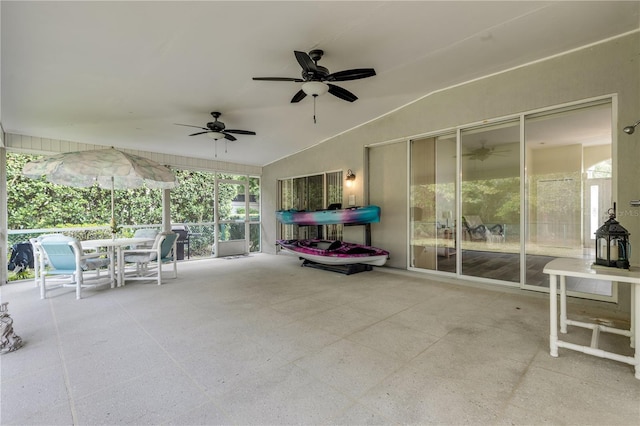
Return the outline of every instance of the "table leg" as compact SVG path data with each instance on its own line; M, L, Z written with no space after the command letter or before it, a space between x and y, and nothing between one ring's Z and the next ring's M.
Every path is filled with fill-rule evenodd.
M640 330L640 316L637 315L640 309L640 291L636 288L637 284L632 283L631 286L633 299L632 300L631 312L631 316L633 320L632 326L635 333L632 332L631 338L635 349L635 377L640 380L640 352L638 346L639 340L637 331Z
M636 285L632 283L630 284L631 298L631 311L630 332L631 336L630 337L630 344L631 348L637 348L635 336L638 329L635 323L636 315L636 310L640 308L635 304L636 290L637 292Z
M108 247L109 265L109 269L111 285L111 288L114 288L116 283L116 269L114 248L112 247Z
M566 297L566 278L563 274L560 277L560 332L566 335L567 331L567 320Z
M120 287L124 285L124 260L123 251L121 246L120 245L117 249L117 254L118 282L118 287Z
M550 273L550 285L549 289L550 305L550 355L554 357L558 357L558 347L557 343L558 339L557 332L557 276Z
M39 277L37 282L40 287L41 299L45 299L46 297L46 283L45 278L46 274L44 256L40 254L38 262L39 276Z

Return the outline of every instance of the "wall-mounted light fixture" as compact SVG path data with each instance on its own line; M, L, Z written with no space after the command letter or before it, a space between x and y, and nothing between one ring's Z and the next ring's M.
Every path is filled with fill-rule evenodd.
M640 120L631 126L627 126L623 128L623 131L628 134L630 135L634 133L635 129L635 127L639 125L640 124Z
M351 169L348 169L346 179L346 185L347 187L351 187L356 178L356 176L352 171Z

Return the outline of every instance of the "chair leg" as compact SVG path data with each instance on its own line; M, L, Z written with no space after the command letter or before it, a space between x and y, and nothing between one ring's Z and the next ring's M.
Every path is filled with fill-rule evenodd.
M37 288L39 281L39 266L40 268L39 262L40 264L39 260L37 260L34 265L34 283Z
M75 279L76 285L76 298L77 300L81 299L82 283L83 285L82 273L76 273Z
M41 299L45 299L46 297L46 285L45 274L42 274L40 277L40 282L39 280L40 288L40 297Z

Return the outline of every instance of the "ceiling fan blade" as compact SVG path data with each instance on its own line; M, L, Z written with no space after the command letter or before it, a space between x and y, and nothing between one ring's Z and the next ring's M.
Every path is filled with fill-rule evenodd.
M199 126L190 125L175 123L173 124L177 125L191 127L192 127L204 130L208 130L207 128Z
M349 102L353 102L358 99L356 95L345 89L331 84L328 84L329 88L328 92L337 97L344 100Z
M306 74L307 73L314 73L318 71L318 69L316 65L307 53L298 51L294 51L295 56L298 62Z
M210 132L208 129L207 131L195 133L193 134L188 135L190 136L200 135L203 134L210 133Z
M344 81L360 79L375 76L376 74L374 69L370 68L361 68L359 69L354 69L341 71L334 73L328 75L324 80L331 81Z
M223 132L226 133L230 133L248 135L256 135L256 133L252 131L243 130L231 129L227 129Z
M253 80L262 81L283 81L298 82L302 82L305 81L299 78L278 77L254 77Z
M227 132L222 132L224 135L225 139L229 140L230 141L236 141L237 139L233 136L229 134L225 133Z
M303 90L299 90L294 96L291 100L291 103L295 103L299 102L307 96L305 92Z

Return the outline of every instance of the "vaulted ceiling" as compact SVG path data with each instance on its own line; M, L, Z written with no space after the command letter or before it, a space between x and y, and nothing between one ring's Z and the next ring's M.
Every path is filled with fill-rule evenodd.
M640 28L639 1L510 1L433 2L429 1L339 1L205 1L197 2L167 1L114 2L6 1L0 2L1 29L0 120L5 132L262 166L299 151L390 112L435 91L623 34ZM318 63L333 72L355 68L374 68L377 75L364 79L334 83L359 97L353 104L328 94L317 97L315 108L310 96L295 104L289 101L301 87L301 82L253 81L252 77L302 77L294 52L321 49L326 53ZM175 124L205 126L214 111L219 111L227 128L256 131L256 136L238 135L235 142L214 141L205 135L187 136L199 130Z

